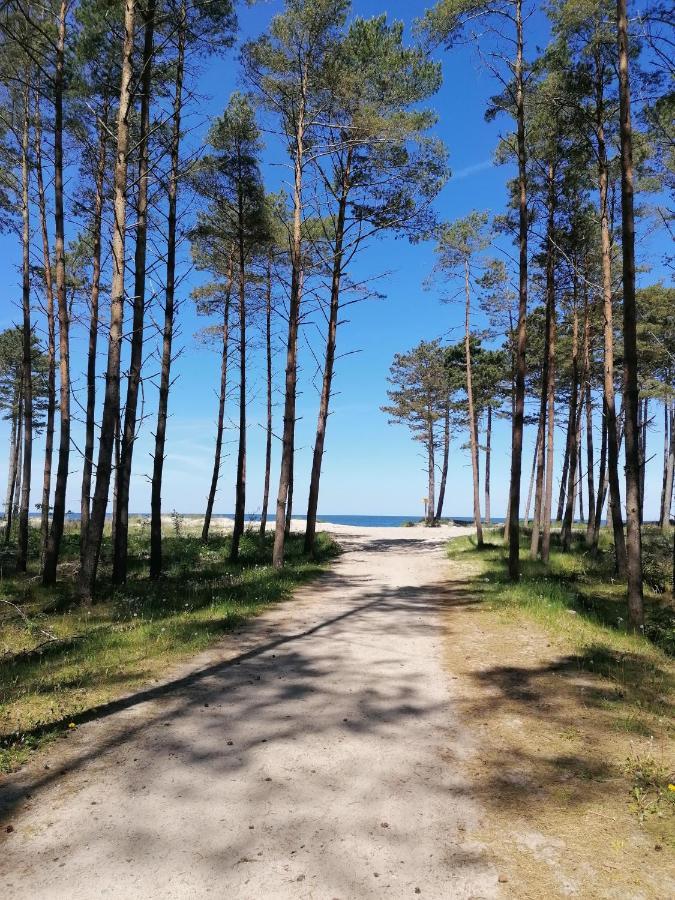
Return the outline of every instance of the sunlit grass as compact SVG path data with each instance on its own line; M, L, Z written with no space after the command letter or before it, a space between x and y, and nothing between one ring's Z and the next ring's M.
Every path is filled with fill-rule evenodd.
M570 552L565 554L558 545L552 548L549 566L529 559L529 537L524 535L521 548L521 580L515 584L508 579L505 552L499 531L487 535L488 546L478 552L473 538L463 537L451 541L448 552L451 557L473 563L475 573L474 586L486 605L506 616L515 617L524 615L544 627L553 638L575 652L579 668L611 679L624 696L659 718L668 720L672 712L673 665L669 657L675 649L675 621L671 596L657 593L647 587L645 591L646 635L630 634L626 628L626 585L614 577L612 550L608 535L603 533L599 554L595 557L581 540L575 541ZM627 710L623 719L626 730L649 730L637 710Z
M271 567L271 534L261 541L256 532L247 533L241 541L241 560L235 565L228 561L230 545L228 536L214 536L206 546L185 527L165 540L165 576L156 583L147 578L148 530L137 526L131 530L129 579L123 588L113 588L109 581L110 546L107 537L103 550L98 602L90 609L82 609L73 601L73 577L76 569L78 534L71 530L65 538L64 573L57 591L41 588L35 558L27 576L2 576L0 595L24 612L25 618L12 606L0 603L0 771L8 771L20 764L36 746L67 728L68 721L142 683L160 677L171 663L195 654L266 607L288 596L294 587L316 576L339 550L326 535L318 534L316 555L311 559L302 555L302 536L291 535L287 545L286 565L282 571Z

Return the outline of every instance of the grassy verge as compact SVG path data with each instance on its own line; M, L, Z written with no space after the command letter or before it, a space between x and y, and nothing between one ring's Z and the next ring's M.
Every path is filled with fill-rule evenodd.
M499 532L492 532L485 549L478 552L472 538L455 538L447 550L464 580L464 590L477 600L472 627L481 627L488 664L480 663L471 676L498 699L490 727L503 743L485 769L493 772L492 789L499 802L497 816L516 794L522 809L527 801L512 782L500 786L502 775L510 760L519 778L536 781L535 790L528 786L529 796L546 796L546 804L533 805L532 821L539 820L542 831L559 838L567 820L570 842L583 817L603 818L618 828L627 809L653 839L652 850L675 845L675 780L673 694L675 682L673 594L647 587L645 599L647 618L646 635L631 635L625 629L625 586L613 578L612 549L605 533L599 556L593 557L585 547L581 534L569 554L554 545L549 567L528 559L529 537L524 535L521 549L522 579L515 585L508 580L505 554ZM647 534L647 546L652 549L658 538ZM485 718L484 709L476 705L476 717ZM545 810L556 810L547 823Z
M315 558L310 559L302 555L302 537L292 535L287 545L287 565L280 572L271 566L271 535L261 541L256 532L244 535L239 563L229 563L229 537L216 535L204 546L183 522L175 522L172 535L165 539L165 576L157 583L147 579L148 537L142 523L134 522L131 529L129 578L125 587L113 589L109 581L110 544L107 536L103 546L99 601L87 611L73 603L73 579L77 566L79 535L75 529L67 531L58 589L45 591L40 585L35 554L26 577L3 572L0 584L0 624L0 772L9 772L24 762L33 750L66 731L71 721L136 686L162 676L168 665L202 650L265 607L288 596L292 589L316 576L339 549L326 535L319 534Z

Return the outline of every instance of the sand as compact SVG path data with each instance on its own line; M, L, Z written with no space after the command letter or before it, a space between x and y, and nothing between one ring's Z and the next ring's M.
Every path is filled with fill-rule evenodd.
M468 531L461 528L358 528L326 525L346 550L325 575L200 656L166 674L166 680L128 696L103 717L80 728L0 786L0 799L14 831L0 837L0 894L5 898L202 898L369 898L373 897L484 898L499 896L498 872L485 849L468 838L483 813L459 762L474 751L454 709L451 677L443 667L444 635L441 586L451 565L444 552L447 537Z

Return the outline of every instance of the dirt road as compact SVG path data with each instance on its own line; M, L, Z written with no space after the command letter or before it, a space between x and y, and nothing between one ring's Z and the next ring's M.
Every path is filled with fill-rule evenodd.
M467 837L482 815L459 763L472 749L453 708L452 681L443 669L442 583L450 565L443 552L449 529L334 529L346 552L325 576L189 664L168 674L167 680L123 699L0 787L0 804L11 811L12 832L1 834L0 893L4 898L204 898L367 898L374 897L483 898L498 896L498 872L485 850Z

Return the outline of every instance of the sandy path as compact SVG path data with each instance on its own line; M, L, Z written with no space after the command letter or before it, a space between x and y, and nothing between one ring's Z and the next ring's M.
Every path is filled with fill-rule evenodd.
M442 552L449 530L335 528L346 551L330 572L288 602L271 609L235 636L170 675L167 681L120 701L111 713L87 725L0 788L0 801L11 808L12 834L2 834L0 893L4 898L202 898L354 898L387 897L484 898L497 896L497 872L482 849L465 838L481 815L467 782L451 761L471 751L453 710L450 679L443 670L442 592L437 588L449 565Z

